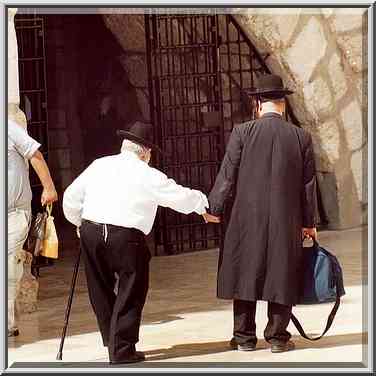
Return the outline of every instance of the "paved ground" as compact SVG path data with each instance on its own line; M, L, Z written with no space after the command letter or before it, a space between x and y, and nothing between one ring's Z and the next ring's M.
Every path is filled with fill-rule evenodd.
M218 249L195 253L153 258L151 262L151 278L150 289L144 313L138 349L146 352L147 360L142 367L174 366L219 366L250 367L254 366L267 367L289 365L293 362L297 365L301 362L313 362L313 365L323 362L339 362L344 366L349 362L364 362L363 344L368 341L364 329L365 312L361 298L367 294L362 285L362 270L366 272L366 264L361 255L366 249L366 229L355 229L340 232L330 231L320 233L320 243L337 255L343 267L346 293L332 328L325 338L317 342L310 342L300 337L292 323L289 328L298 349L284 354L272 354L261 336L266 322L266 304L260 301L257 316L259 341L257 351L250 353L231 351L228 346L232 330L232 302L215 299ZM64 256L53 267L42 270L40 280L40 306L37 312L23 316L20 325L21 336L9 340L9 366L16 362L34 362L35 366L43 366L42 362L55 362L54 366L61 364L55 361L72 273L74 256L72 252L65 251ZM79 362L88 362L81 366L107 366L108 359L106 349L102 346L95 319L88 301L84 273L81 267L63 354L64 366L80 366ZM317 336L323 328L332 304L294 307L294 312L303 324L307 333Z

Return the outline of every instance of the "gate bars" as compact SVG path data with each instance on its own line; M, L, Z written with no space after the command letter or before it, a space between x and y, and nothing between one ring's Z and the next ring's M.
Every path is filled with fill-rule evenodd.
M159 166L179 183L208 193L212 186L221 161L222 127L223 119L214 127L204 127L204 121L209 113L221 116L222 101L218 65L218 28L217 15L145 15L149 77L149 84L152 121L155 128L155 138L165 153L159 162ZM156 225L156 245L163 245L166 253L178 253L190 250L206 249L217 246L221 237L220 231L216 226L204 224L202 218L194 214L187 216L168 210L161 209L159 213L159 219Z
M47 103L46 66L45 29L44 19L40 16L27 14L20 14L15 16L15 27L17 38L18 50L20 107L25 113L27 120L28 131L41 145L40 149L46 160L48 156L48 126ZM35 173L31 169L31 187L41 189L41 184Z
M234 124L250 120L253 112L248 99L243 97L243 89L254 87L255 77L270 72L263 58L253 45L232 15L194 14L145 14L145 25L151 120L154 126L155 140L165 153L159 157L157 164L168 176L173 178L180 184L209 193L213 185L225 151L225 146ZM155 228L155 255L161 247L165 253L172 254L218 247L223 239L223 226L208 225L196 214L185 216L171 210L159 208ZM298 122L287 103L287 118L299 127Z

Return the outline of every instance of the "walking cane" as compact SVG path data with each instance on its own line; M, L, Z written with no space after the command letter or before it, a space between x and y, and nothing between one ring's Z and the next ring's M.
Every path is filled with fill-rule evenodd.
M78 272L79 268L81 252L81 247L79 247L79 251L77 260L75 266L72 279L69 297L65 313L65 319L64 326L62 332L59 350L56 359L58 360L62 360L62 352L68 324L71 307L72 303L75 286Z

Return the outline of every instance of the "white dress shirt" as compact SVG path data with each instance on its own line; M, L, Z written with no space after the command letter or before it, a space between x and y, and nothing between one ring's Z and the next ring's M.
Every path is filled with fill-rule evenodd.
M67 220L77 226L81 226L81 220L85 219L101 223L139 229L146 235L151 231L155 218L158 205L169 208L185 214L195 212L200 215L206 212L205 208L209 207L207 198L202 192L181 186L158 170L141 161L135 153L126 151L122 153L97 159L65 189L63 200L63 211Z

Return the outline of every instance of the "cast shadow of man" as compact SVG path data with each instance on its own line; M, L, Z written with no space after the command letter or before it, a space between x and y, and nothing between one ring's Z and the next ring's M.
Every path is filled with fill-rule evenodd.
M158 361L185 357L200 356L213 354L230 351L234 351L230 348L229 341L220 341L216 342L211 342L193 343L173 345L173 346L166 348L162 348L154 350L144 351L148 361ZM349 334L329 336L324 337L318 341L314 342L306 340L299 336L293 336L292 339L296 345L296 350L293 351L308 349L339 347L359 344L367 342L367 338L366 333L353 333ZM270 345L264 340L259 338L255 352L262 350L270 350Z
M154 325L158 325L168 323L172 321L181 320L185 319L184 318L179 316L168 314L162 317L162 318L158 315L149 314L144 318L143 318L142 322L142 326Z

